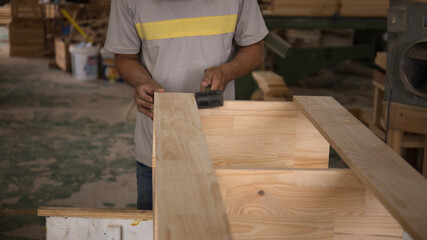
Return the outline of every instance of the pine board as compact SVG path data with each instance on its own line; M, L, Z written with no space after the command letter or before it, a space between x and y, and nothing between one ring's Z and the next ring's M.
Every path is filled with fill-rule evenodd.
M37 212L37 216L56 217L66 217L89 218L98 218L121 219L130 219L151 220L153 219L153 215L152 211L141 210L129 209L104 209L86 208L64 207L40 207Z
M230 228L227 217L225 207L222 201L219 189L202 126L194 96L194 94L176 93L155 93L154 117L155 141L155 191L156 226L159 240L170 239L180 239L184 240L199 239L232 239Z
M378 236L401 239L403 232L399 224L381 204L365 187L350 170L306 170L300 169L296 170L288 169L272 170L250 169L217 169L216 173L235 239L334 239L334 235L360 236L360 239L374 239Z
M299 108L328 141L332 147L350 167L359 178L375 195L394 217L414 239L426 239L427 235L427 180L361 123L355 118L343 107L331 97L317 97L295 96L294 101Z
M266 102L244 101L224 101L224 107L199 110L214 167L263 168L327 168L329 159L329 145L317 130L297 108L293 102Z
M339 12L339 0L324 0L320 1L316 0L270 0L271 5L264 11L263 10L264 15L289 16L315 16L319 17L324 16L332 16Z

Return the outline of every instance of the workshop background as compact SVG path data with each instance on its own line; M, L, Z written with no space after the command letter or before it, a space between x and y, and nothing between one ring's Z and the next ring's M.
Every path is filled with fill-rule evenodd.
M133 89L123 82L114 67L114 56L102 48L107 30L110 0L71 1L1 0L0 8L0 239L44 239L46 234L45 217L36 217L39 206L69 206L83 208L125 208L136 209L136 187L133 133L135 125L136 108L133 99ZM265 38L266 54L260 71L268 71L268 75L253 73L236 81L236 97L240 100L275 101L291 101L294 95L332 96L362 122L400 154L416 169L426 175L425 153L427 126L416 123L408 130L392 129L387 116L387 101L418 107L426 117L427 97L427 53L426 17L418 24L415 16L399 20L412 22L421 29L409 29L389 23L387 34L389 0L258 0L270 34ZM330 156L330 167L347 169L346 165L332 149ZM386 71L391 65L394 76L386 78ZM90 57L92 61L85 66L80 57ZM396 12L390 11L396 19L405 17ZM409 3L402 3L404 7L416 12ZM81 71L88 66L94 71ZM392 47L387 48L391 42L398 42Z

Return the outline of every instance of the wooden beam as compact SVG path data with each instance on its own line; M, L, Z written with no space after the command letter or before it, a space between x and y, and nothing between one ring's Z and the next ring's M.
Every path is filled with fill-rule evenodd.
M185 240L198 239L232 239L231 232L226 213L219 189L199 114L195 100L194 94L176 93L155 93L154 121L156 154L155 179L157 229L158 239L180 239Z
M345 235L349 238L368 239L376 239L379 235L385 239L402 238L403 230L399 224L365 186L359 180L351 170L328 169L307 170L301 169L277 169L273 170L253 169L215 169L229 218L233 234L235 239L331 239L336 235Z
M423 153L423 164L422 173L425 178L427 178L427 135L425 138Z
M124 209L102 209L86 208L64 207L49 207L43 206L38 209L37 214L38 216L55 217L66 217L89 218L99 218L122 219L129 219L152 220L153 218L153 212L146 210Z
M329 154L329 144L296 106L291 102L266 102L244 101L225 101L223 108L205 109L199 111L214 167L259 168L328 168Z
M384 70L388 69L387 68L387 52L377 52L375 60L375 64Z
M416 133L420 134L427 135L427 107L421 107L392 102L390 105L390 128L408 132ZM386 102L383 102L383 107L387 107Z
M410 235L415 239L426 239L427 233L427 180L414 169L409 164L378 138L367 128L355 118L343 107L331 97L317 97L295 96L294 101L300 109L320 132L326 138L333 148L350 167L359 178L376 196Z

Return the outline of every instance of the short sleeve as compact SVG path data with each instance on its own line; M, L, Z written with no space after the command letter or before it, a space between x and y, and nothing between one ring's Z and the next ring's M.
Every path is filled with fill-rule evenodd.
M141 41L137 32L135 24L133 20L133 15L132 11L128 6L128 0L111 0L111 7L107 34L106 41L104 48L111 52L118 54L135 54L140 52L141 45Z
M237 21L236 29L234 38L236 43L240 46L247 46L256 43L260 41L268 34L268 30L266 26L258 4L257 0L240 0L240 4L239 15Z

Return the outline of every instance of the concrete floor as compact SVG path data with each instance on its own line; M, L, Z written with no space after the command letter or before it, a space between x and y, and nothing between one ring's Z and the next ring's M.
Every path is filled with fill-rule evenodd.
M13 58L8 57L7 44L0 44L0 153L0 239L43 239L45 235L44 219L35 216L37 207L49 205L100 208L110 207L119 208L136 208L136 187L133 136L135 112L125 121L125 114L132 99L133 90L125 84L109 84L103 81L91 82L79 82L72 79L70 75L57 70L47 69L47 59Z
M40 206L50 205L101 208L135 208L136 192L133 135L135 112L128 119L124 118L132 97L132 89L124 84L110 84L102 81L90 82L80 82L72 79L70 75L57 70L47 69L47 59L35 58L9 58L8 53L8 43L1 43L1 39L5 34L0 27L0 153L0 239L43 239L45 235L44 218L36 218L36 209ZM292 86L293 93L297 95L332 95L345 106L359 108L370 113L373 95L370 77L345 74L337 76L337 81L329 87L312 89ZM338 160L334 166L345 167Z

